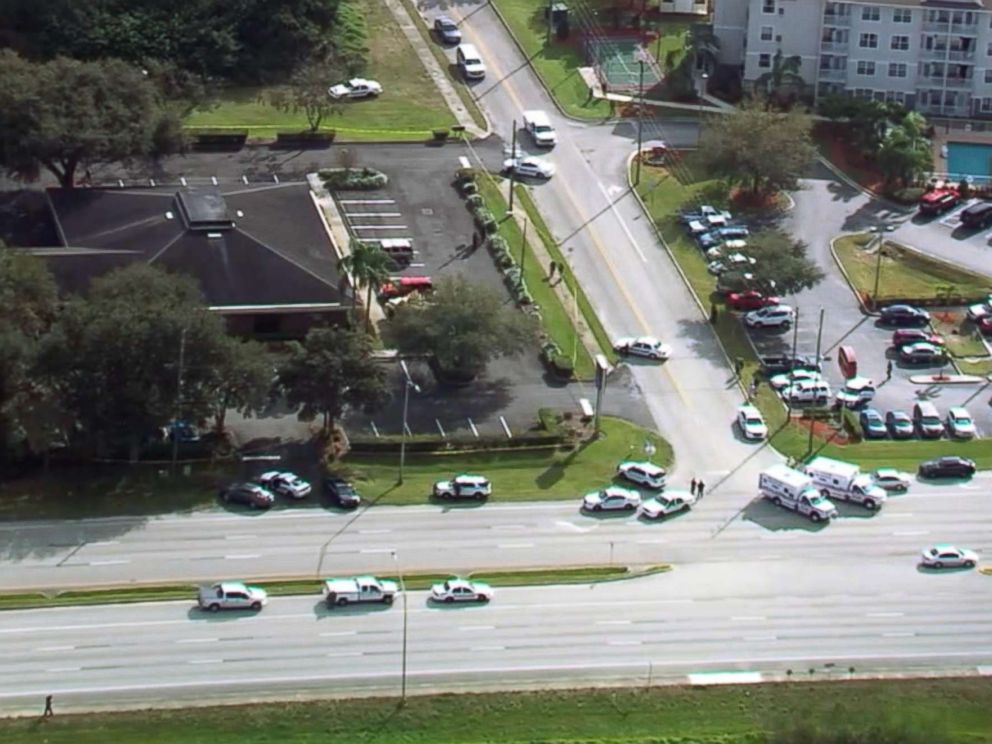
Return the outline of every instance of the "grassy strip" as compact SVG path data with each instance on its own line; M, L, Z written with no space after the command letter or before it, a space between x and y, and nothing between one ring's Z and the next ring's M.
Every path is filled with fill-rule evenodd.
M422 504L428 502L432 484L440 478L454 473L477 472L485 474L493 483L493 502L545 500L575 500L577 506L580 495L614 481L616 463L631 457L642 458L644 441L651 441L657 449L652 461L668 467L673 463L673 452L669 443L653 432L621 419L602 417L600 438L583 442L573 449L553 449L522 451L510 449L501 451L453 453L407 454L403 484L396 485L398 455L349 455L342 464L342 470L356 485L366 498L377 504ZM479 503L446 504L447 509L478 508Z
M429 138L434 128L448 128L456 123L451 113L413 48L392 16L381 0L361 2L368 28L375 29L369 40L369 60L367 76L380 81L385 89L377 99L343 103L340 114L333 114L323 122L322 130L337 130L337 141L384 140L423 140ZM303 113L282 112L268 104L268 87L228 88L211 104L192 113L184 123L191 128L232 127L249 130L252 137L271 136L280 130L299 131L308 128Z
M937 297L945 294L979 299L992 292L992 278L905 248L900 244L885 240L879 274L878 299L882 301L896 299ZM839 237L834 242L834 250L856 290L863 297L873 296L878 256L876 252L868 253L862 248L874 238L869 232Z
M534 69L550 93L565 112L574 117L590 119L601 119L610 115L610 106L606 101L590 98L588 89L577 70L585 64L574 40L559 41L552 35L549 43L543 11L549 6L546 0L492 0L492 5L504 20L512 35L523 50Z
M787 731L801 722L816 729L774 739L781 744L841 741L927 742L937 744L992 742L992 679L981 677L953 679L883 680L696 687L684 686L644 687L648 672L647 662L642 673L631 673L630 688L420 696L399 707L395 698L295 702L78 715L59 715L47 720L25 718L0 720L0 738L8 744L107 744L259 744L276 741L285 744L308 744L312 742L376 742L380 744L479 744L498 740L506 744L533 742L624 744L751 744L766 741L767 731ZM830 738L830 733L845 729L859 731L862 735ZM908 737L890 734L890 730L908 733ZM882 729L870 735L868 728Z
M197 586L181 584L56 592L51 593L41 592L0 593L0 610L27 609L66 606L76 606L185 600L195 598ZM667 564L660 564L641 571L632 571L624 566L594 566L490 572L472 572L469 576L495 586L524 586L587 583L645 576L668 571L672 567ZM313 579L247 582L265 589L270 596L319 595L322 591L322 581ZM403 576L403 582L408 590L423 590L450 577L450 573L417 573ZM386 575L385 579L398 580L398 576Z
M417 10L411 0L401 0L408 13L415 21L418 31L440 66L448 78L461 101L480 130L486 131L487 125L486 119L471 93L465 85L456 65L451 62L432 35L425 23L423 17Z
M815 455L822 455L860 464L863 468L894 467L914 471L920 461L947 454L956 454L974 459L980 468L992 468L992 440L980 439L963 442L947 440L925 441L866 441L841 445L814 434L810 448L809 429L788 419L785 407L768 385L761 385L755 399L772 433L770 444L789 458L803 460ZM678 222L675 214L678 209L696 198L715 204L720 204L720 182L708 179L695 179L700 170L687 161L683 183L663 169L645 168L638 190L649 212L695 291L705 303L714 298L715 279L705 271L705 258ZM715 331L731 359L740 358L743 362L742 379L749 382L759 367L758 358L739 320L730 311L722 310L718 315Z
M577 280L558 244L554 239L528 189L520 183L516 187L516 197L519 201L551 258L564 268L564 272L566 284L575 296L579 310L600 347L598 352L603 354L614 364L619 358L613 348L611 340L581 285Z
M506 240L517 267L521 268L526 285L536 304L540 307L543 330L558 346L566 356L571 357L574 349L574 375L580 379L592 379L595 373L594 363L591 355L582 342L569 314L548 280L546 272L548 268L540 263L529 245L525 246L519 223L508 214L508 206L499 187L499 181L484 172L478 180L479 192L487 206L498 222L498 233Z

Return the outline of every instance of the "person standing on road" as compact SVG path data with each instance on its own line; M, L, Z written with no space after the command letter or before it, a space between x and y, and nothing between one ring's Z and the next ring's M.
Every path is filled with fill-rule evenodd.
M697 487L697 482L695 478L693 477L690 483L690 494L695 495Z
M53 695L50 694L45 697L45 706L43 716L45 718L54 716L53 707Z
M893 371L893 363L891 359L887 361L886 374L886 381L891 380Z
M699 479L697 486L698 493L697 498L701 499L704 495L704 491L705 487L704 483L702 479Z

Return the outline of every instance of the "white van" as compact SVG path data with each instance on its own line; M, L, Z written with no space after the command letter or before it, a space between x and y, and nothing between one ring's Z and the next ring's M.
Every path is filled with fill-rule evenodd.
M463 75L467 79L474 80L483 79L486 74L486 69L480 55L474 45L465 43L458 46L456 50L456 62Z
M529 111L525 111L523 115L524 127L530 134L537 146L553 147L557 142L557 136L548 116L543 110L533 110Z

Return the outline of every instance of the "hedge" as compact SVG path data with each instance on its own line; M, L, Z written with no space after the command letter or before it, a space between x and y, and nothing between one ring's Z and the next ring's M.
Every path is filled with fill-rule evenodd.
M368 167L350 169L338 168L320 170L318 174L327 189L332 190L373 190L384 188L388 182L388 178L385 173Z
M305 148L325 148L330 146L335 138L336 132L332 130L314 132L310 131L292 132L277 132L275 146L280 147Z

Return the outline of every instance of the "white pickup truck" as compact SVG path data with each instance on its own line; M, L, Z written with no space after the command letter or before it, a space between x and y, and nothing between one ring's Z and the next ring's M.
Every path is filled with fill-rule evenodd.
M198 604L200 608L214 612L224 609L250 609L256 611L260 610L267 602L267 594L263 589L246 585L239 582L223 582L209 586L200 587L198 594Z
M763 497L780 507L792 510L807 517L813 522L827 521L836 517L838 513L836 507L828 500L822 496L809 475L783 465L773 465L759 475L759 489Z
M366 603L374 603L391 604L399 589L396 582L380 579L370 576L361 576L352 578L336 579L328 579L324 581L324 591L327 607L344 606L349 604Z

